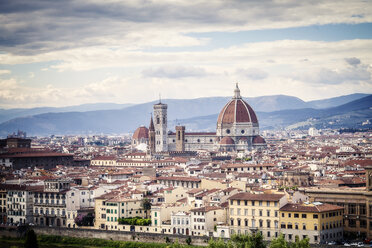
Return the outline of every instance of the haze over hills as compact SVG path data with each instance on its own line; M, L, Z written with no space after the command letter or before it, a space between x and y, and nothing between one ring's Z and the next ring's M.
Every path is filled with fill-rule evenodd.
M60 113L47 113L15 118L0 124L0 135L4 136L19 129L25 131L30 135L73 134L97 134L101 133L112 134L116 134L132 132L140 125L148 125L153 105L157 101L129 106L119 109L76 112L62 112L63 108L59 108ZM357 114L357 117L352 122L348 121L348 126L355 126L355 121L364 121L372 116L370 108L372 101L371 96L365 97L342 106L334 108L324 109L317 109L309 108L309 102L305 102L298 98L281 95L274 96L265 96L245 99L253 108L256 112L258 116L261 129L270 128L281 128L300 123L298 127L305 127L309 125L324 126L320 121L312 123L301 123L309 119L318 117L322 119L328 119L335 115L340 116L343 121L336 122L341 125L345 120L345 115ZM169 129L173 129L175 125L179 123L185 125L188 130L206 130L215 131L217 115L225 104L232 98L228 97L212 97L210 98L186 99L175 99L163 100L168 106L168 111ZM323 104L333 105L337 102L347 101L348 97L346 96L336 100L329 99L325 99ZM81 110L82 106L67 107ZM321 106L322 102L316 101L317 106ZM119 104L113 106L120 108ZM97 105L101 108L105 105ZM361 97L365 94L358 94ZM328 121L332 122L332 118Z
M362 122L372 118L372 95L335 107L324 109L316 109L310 108L286 110L267 112L256 112L260 125L260 129L297 128L308 128L312 126L318 128L340 128L344 127L363 128L371 128L371 125L362 126ZM203 130L210 131L215 130L218 114L201 116L188 119L178 120L179 123L188 127L193 130ZM172 124L175 125L174 121Z
M59 107L49 107L27 108L22 108L4 109L0 109L0 123L10 120L14 118L34 115L46 113L74 112L81 112L98 110L102 110L121 109L132 105L134 104L127 104L105 103L92 103L90 104L85 104L73 106Z

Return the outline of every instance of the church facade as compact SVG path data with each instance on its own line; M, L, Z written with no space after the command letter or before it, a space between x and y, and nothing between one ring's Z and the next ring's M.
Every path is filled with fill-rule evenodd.
M156 153L178 151L178 152L204 150L213 151L237 152L242 151L249 151L253 149L260 149L266 146L266 142L259 134L259 125L257 117L254 111L247 102L242 99L238 85L236 85L233 98L223 107L218 117L216 132L187 132L186 126L175 126L175 132L167 131L167 105L160 102L154 105L154 119L151 118L147 139L149 151L152 153ZM136 139L140 139L137 134Z

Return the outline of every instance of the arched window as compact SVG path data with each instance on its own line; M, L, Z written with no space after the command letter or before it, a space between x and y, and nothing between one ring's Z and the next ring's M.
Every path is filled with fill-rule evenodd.
M159 116L156 116L156 123L159 124L160 124L160 120Z

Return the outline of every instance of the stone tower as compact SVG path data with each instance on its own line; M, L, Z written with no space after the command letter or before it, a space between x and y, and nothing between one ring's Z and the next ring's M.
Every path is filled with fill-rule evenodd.
M182 152L185 151L185 126L176 126L176 151Z
M150 154L154 154L155 152L155 130L152 116L151 114L151 118L149 128L149 134L148 137L149 135L148 143L149 141L148 145Z
M167 152L168 150L167 137L167 104L164 104L159 101L159 103L154 105L155 128L155 151L158 152Z

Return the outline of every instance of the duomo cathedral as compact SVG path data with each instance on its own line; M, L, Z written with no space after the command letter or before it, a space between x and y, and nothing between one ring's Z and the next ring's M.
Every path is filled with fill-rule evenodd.
M222 151L226 152L233 151L239 152L249 151L253 149L259 149L266 146L266 142L259 134L259 125L257 117L254 111L247 102L242 99L238 85L236 85L233 98L223 107L218 117L216 132L187 132L185 126L175 126L175 132L168 131L167 126L167 104L159 102L153 106L153 114L154 118L151 117L149 128L143 126L136 129L133 135L132 142L133 146L145 145L150 153L181 152L202 150L215 151Z

